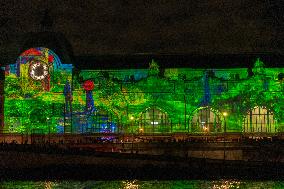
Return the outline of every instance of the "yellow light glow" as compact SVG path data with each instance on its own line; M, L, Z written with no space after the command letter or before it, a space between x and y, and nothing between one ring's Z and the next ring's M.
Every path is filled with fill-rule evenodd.
M139 183L138 185L137 180L133 180L135 181L123 181L124 187L124 189L138 189L139 187Z

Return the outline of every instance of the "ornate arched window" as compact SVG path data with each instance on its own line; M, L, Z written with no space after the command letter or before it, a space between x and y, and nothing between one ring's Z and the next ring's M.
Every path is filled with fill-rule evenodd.
M191 125L191 131L194 132L222 132L222 126L221 115L216 111L208 107L203 107L201 108L196 110L193 115Z
M170 123L169 118L167 113L157 107L151 107L149 108L141 114L139 122L140 132L151 133L159 132L161 133L170 132Z
M265 107L255 107L247 112L247 114L244 120L243 127L243 131L246 132L268 132L266 133L276 132L276 122L274 118L274 114L270 110Z

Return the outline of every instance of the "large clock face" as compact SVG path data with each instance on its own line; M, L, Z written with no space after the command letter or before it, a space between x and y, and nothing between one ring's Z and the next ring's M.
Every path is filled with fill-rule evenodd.
M38 62L32 62L30 65L29 70L29 74L32 79L37 80L43 80L48 74L48 66L45 64L41 62L37 61Z

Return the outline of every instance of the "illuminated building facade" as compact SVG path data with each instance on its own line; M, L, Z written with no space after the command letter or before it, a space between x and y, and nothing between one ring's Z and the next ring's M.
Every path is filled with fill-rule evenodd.
M161 70L159 66L162 62L151 61L147 69L86 70L74 71L72 64L62 64L57 55L47 48L32 48L22 53L15 64L11 64L1 68L5 71L5 80L4 121L3 132L12 133L127 133L188 133L192 134L207 133L239 132L250 133L273 133L284 132L284 111L283 78L284 68L266 68L263 62L259 59L255 60L253 69L243 68L214 69L168 68Z

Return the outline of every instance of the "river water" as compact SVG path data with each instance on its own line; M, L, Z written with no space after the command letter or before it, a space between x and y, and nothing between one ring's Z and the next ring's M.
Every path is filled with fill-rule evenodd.
M233 188L258 189L284 189L284 181L260 181L238 180L229 180L223 179L221 180L210 180L212 181L204 180L166 180L162 181L154 180L145 181L139 180L134 180L100 181L72 181L68 180L64 181L4 181L0 182L0 188L3 189L70 189L106 189L197 189L229 189Z

